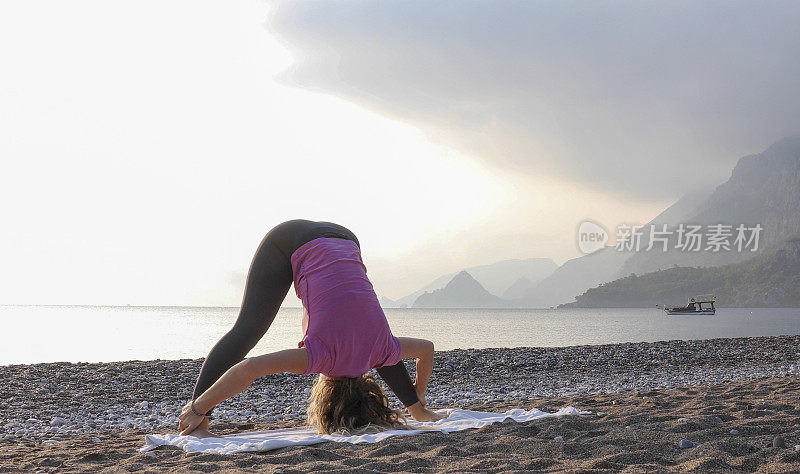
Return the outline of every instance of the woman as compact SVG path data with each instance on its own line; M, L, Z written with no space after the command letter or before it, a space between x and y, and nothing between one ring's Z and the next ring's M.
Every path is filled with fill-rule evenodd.
M211 411L218 403L241 392L259 377L282 372L301 374L320 373L311 392L307 423L316 427L319 434L355 429L371 424L397 428L404 413L389 408L386 395L374 379L365 373L374 368L401 401L410 415L417 421L435 421L443 417L427 409L424 395L433 365L433 344L428 340L393 337L361 259L359 241L351 231L338 224L297 219L281 223L269 231L260 244L249 270L242 306L235 325L211 350L200 371L191 402L187 403L179 417L181 434L202 437L215 436L208 429ZM303 304L303 339L296 348L244 359L270 326L292 283ZM417 359L416 383L412 383L402 359L412 357Z

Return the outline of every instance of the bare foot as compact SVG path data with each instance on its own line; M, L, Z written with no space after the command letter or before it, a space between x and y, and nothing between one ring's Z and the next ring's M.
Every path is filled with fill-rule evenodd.
M188 434L191 436L199 438L203 438L220 437L220 435L211 432L205 427L199 427Z
M446 414L440 414L432 411L422 406L421 402L419 402L407 408L408 411L414 420L421 422L433 422L438 421L449 416Z

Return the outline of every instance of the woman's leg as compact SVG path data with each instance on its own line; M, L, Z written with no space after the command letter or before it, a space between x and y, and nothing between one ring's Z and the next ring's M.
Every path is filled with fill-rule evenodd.
M299 219L294 219L277 225L268 232L260 244L249 269L245 291L239 315L232 329L221 338L211 350L203 364L193 392L193 399L197 398L231 367L242 360L263 336L271 325L293 281L293 270L291 264L291 255L301 245L318 237L336 237L349 238L358 242L353 233L337 224Z
M212 349L204 362L194 388L193 399L197 398L231 367L241 361L263 336L272 323L293 281L293 274L290 260L276 244L275 240L279 233L282 238L290 230L281 224L272 229L263 239L252 261L249 271L243 300L238 317L232 329L222 337Z

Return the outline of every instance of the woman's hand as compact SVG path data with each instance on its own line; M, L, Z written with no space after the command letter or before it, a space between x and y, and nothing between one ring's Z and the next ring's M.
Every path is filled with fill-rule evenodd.
M187 435L199 427L204 421L208 421L208 417L199 416L195 415L192 410L192 400L184 406L180 415L179 416L179 424L178 429L181 430L180 435Z

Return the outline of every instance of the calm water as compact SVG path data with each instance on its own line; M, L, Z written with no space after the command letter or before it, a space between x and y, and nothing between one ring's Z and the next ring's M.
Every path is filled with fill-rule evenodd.
M435 342L437 349L537 346L558 346L681 339L800 334L800 309L723 309L714 316L668 316L656 309L496 310L470 309L385 309L394 335L426 338ZM205 357L212 346L232 326L239 308L35 306L0 306L0 320L4 322L0 335L0 365L57 361L86 362L195 358ZM301 308L282 308L268 332L250 354L254 355L294 347L301 338Z

